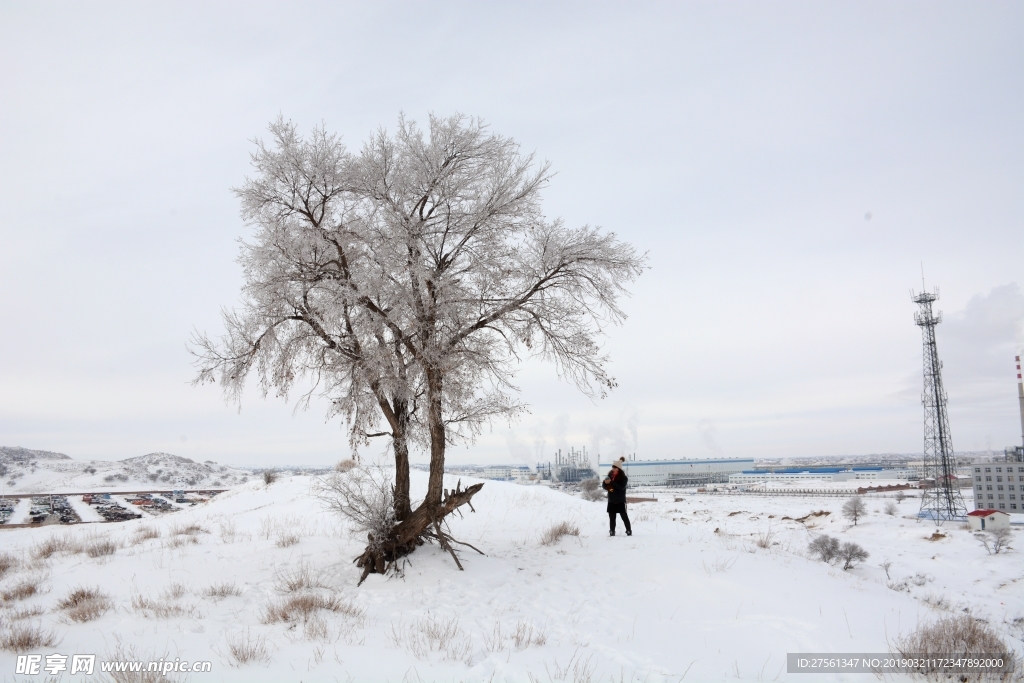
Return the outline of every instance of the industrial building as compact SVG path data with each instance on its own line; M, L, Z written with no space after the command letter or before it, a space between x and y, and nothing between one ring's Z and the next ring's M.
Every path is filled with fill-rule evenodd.
M837 482L855 480L909 480L913 473L908 469L891 469L879 467L789 467L791 468L759 469L745 470L729 477L729 484L748 484L766 482L799 482L808 480Z
M623 466L631 485L697 486L712 483L727 483L731 475L753 466L754 459L683 459L679 460L627 460ZM604 475L611 467L611 462L598 464L600 472Z

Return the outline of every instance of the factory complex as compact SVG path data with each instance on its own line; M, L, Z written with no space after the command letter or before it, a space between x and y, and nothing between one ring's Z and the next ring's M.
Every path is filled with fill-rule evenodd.
M904 468L862 467L791 467L775 469L751 469L729 476L729 484L754 484L764 482L798 482L810 480L819 481L844 482L854 480L908 480L916 477L913 470Z

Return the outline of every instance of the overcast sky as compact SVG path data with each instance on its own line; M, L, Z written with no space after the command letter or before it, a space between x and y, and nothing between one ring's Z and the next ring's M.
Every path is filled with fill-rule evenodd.
M609 399L592 403L540 363L525 363L518 381L533 412L511 428L499 423L474 446L450 450L451 462L537 462L560 448L585 447L604 456L635 451L638 458L768 457L921 452L921 342L909 290L938 286L945 317L937 332L956 450L999 449L1021 441L1013 357L1024 343L1024 5L1018 2L672 3L54 3L0 2L0 445L61 451L78 458L118 459L155 451L236 464L331 464L348 453L342 426L325 422L322 404L294 414L294 404L252 392L240 407L225 404L217 387L194 388L186 343L193 329L220 332L220 311L239 302L238 239L249 235L231 190L248 174L251 143L279 113L307 130L322 122L355 149L379 126L393 128L400 112L424 122L429 112L475 114L551 163L558 174L545 196L546 211L574 225L597 223L650 254L650 266L624 304L630 318L605 339L619 387Z

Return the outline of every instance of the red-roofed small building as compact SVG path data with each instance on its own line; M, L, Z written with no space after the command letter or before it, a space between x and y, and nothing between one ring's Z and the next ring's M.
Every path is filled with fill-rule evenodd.
M989 509L980 509L968 513L968 521L972 530L977 531L993 531L997 529L1010 527L1010 515L1002 511Z

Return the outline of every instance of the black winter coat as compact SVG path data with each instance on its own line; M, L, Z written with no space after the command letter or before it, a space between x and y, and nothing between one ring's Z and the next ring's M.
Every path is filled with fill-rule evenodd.
M610 481L608 491L608 501L609 505L625 505L626 501L626 491L628 484L628 477L623 470L614 466L609 474Z

